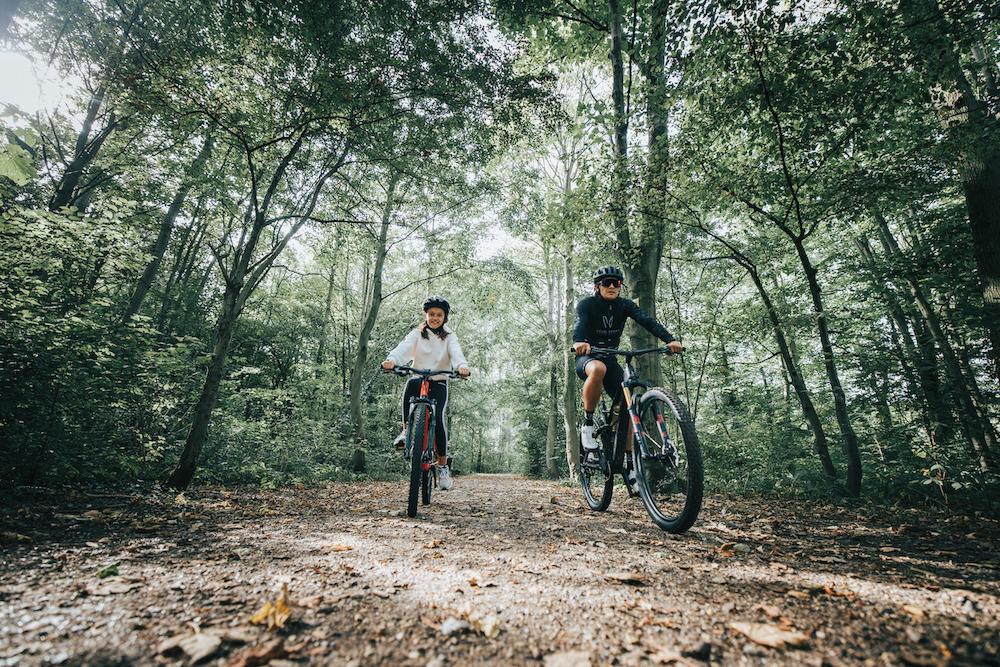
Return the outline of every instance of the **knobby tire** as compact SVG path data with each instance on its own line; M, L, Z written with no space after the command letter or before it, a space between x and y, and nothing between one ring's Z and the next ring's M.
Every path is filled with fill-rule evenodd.
M407 511L407 515L412 518L416 516L421 487L422 478L426 475L423 469L423 452L427 446L428 433L427 428L429 420L428 408L421 405L414 410L409 421L409 428L408 439L410 455L410 478Z
M665 420L672 419L683 442L677 442L683 474L676 477L673 487L684 489L683 499L673 501L679 506L667 505L663 497L651 490L647 476L653 472L643 459L638 443L633 443L632 461L639 484L640 495L650 517L656 525L667 532L678 534L687 531L696 521L702 503L704 478L703 464L695 426L683 402L670 391L660 388L655 388L645 392L640 401L640 420L644 430L652 428L658 442L659 438L655 423L655 412L660 409Z

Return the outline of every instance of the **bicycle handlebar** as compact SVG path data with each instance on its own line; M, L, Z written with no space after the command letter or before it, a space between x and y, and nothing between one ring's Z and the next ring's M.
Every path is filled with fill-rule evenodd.
M634 350L627 350L607 348L603 348L591 346L589 354L595 353L600 354L613 355L629 357L635 357L651 353L672 354L676 354L667 347L659 347ZM571 347L570 351L575 353L575 349Z
M429 377L437 375L444 375L452 379L468 379L456 371L421 369L414 368L410 366L395 366L391 369L383 369L383 372L395 374L401 376L405 376L410 374L419 375L425 377Z

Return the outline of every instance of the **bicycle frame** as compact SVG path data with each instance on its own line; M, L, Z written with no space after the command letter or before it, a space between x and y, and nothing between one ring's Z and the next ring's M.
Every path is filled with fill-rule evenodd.
M421 455L423 468L425 472L431 469L436 453L436 401L429 397L431 377L443 375L449 378L461 378L461 375L453 371L422 369L416 369L409 366L398 366L387 372L403 376L413 374L421 376L421 383L418 397L411 400L411 404L408 414L408 423L412 423L414 412L422 406L427 406L429 413L429 419L425 421ZM408 459L415 453L411 451L412 444L408 441L404 450L404 458Z
M602 348L592 348L595 353L621 353L625 358L622 385L622 400L628 414L633 437L633 447L637 442L643 454L647 457L650 453L643 437L643 431L638 408L639 400L644 392L651 388L651 384L640 378L632 364L632 359L642 354L661 350L661 348L653 348L628 352ZM626 450L624 446L619 449L619 425L615 425L612 435L614 439L613 444L613 459L614 467L618 467L621 463L619 454L623 455ZM658 432L664 442L672 442L669 438L664 419L662 414L655 414ZM613 414L615 401L612 401L611 408L608 412L609 418ZM609 427L612 421L608 420Z

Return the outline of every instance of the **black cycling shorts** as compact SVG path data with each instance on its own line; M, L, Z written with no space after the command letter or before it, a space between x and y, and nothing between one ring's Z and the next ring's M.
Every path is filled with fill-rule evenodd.
M607 368L603 381L603 386L605 391L612 400L615 400L621 392L621 385L624 375L624 371L614 356L581 355L576 357L576 370L578 377L582 380L586 380L587 375L585 370L586 366L590 361L595 360L604 363Z

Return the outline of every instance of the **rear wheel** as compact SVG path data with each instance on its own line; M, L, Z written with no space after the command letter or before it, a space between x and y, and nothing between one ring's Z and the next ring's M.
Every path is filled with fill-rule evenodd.
M640 401L639 411L643 434L643 447L633 444L632 459L642 500L653 522L663 530L673 533L683 533L694 524L701 507L703 492L703 468L700 449L694 425L684 405L677 396L665 389L655 388L645 391Z
M590 508L595 511L605 511L610 505L612 498L614 482L610 467L610 452L607 446L607 438L602 437L601 440L604 447L603 458L599 452L589 452L583 448L581 440L579 444L580 458L580 478L585 500Z
M415 517L417 513L418 499L421 489L422 479L426 474L423 468L423 453L427 447L429 414L428 408L419 405L413 412L409 421L409 431L407 435L408 450L410 454L410 478L407 511L408 517Z

